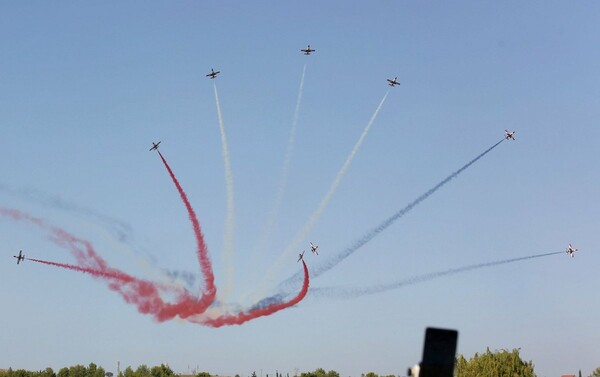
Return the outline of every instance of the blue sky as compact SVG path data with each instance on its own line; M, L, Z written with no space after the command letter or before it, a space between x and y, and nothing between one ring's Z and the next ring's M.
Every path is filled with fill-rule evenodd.
M592 2L398 2L312 1L50 2L5 2L0 5L0 119L4 130L0 206L21 209L90 240L110 263L138 276L149 277L161 269L195 272L194 237L185 210L158 157L148 152L151 141L162 140L161 148L197 211L211 254L218 285L225 283L223 257L227 194L213 83L217 85L230 154L235 196L235 282L232 303L244 301L318 205L388 89L390 93L333 198L307 239L320 243L320 255L307 258L308 266L318 266L502 138L504 129L517 130L515 143L506 141L331 271L310 282L313 287L367 287L470 264L558 251L571 242L582 251L573 259L558 255L453 275L374 295L341 300L309 294L298 306L239 326L214 329L176 321L156 323L90 276L27 262L18 268L9 258L21 248L31 257L69 263L75 262L36 228L2 218L0 235L7 262L0 265L3 336L0 342L0 367L38 369L94 362L114 372L118 360L122 366L167 362L180 373L196 368L215 374L292 373L321 367L355 377L362 373L399 374L420 359L424 330L427 325L459 329L458 352L468 356L485 350L521 348L522 357L534 361L539 376L590 371L598 366L597 288L600 175L598 165L600 99L599 4ZM287 189L274 236L265 250L257 247L276 196L304 67L306 71ZM116 219L132 228L125 242L119 241ZM281 281L299 270L293 258L281 273ZM384 79L396 76L403 85L390 90ZM318 51L308 58L298 51L309 43ZM222 72L216 81L203 77L212 67Z

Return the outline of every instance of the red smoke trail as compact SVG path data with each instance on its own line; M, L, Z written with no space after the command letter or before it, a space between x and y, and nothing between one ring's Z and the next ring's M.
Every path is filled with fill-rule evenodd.
M178 315L182 318L186 318L192 315L203 313L209 304L199 301L186 290L172 287L160 286L150 281L138 279L119 270L111 267L98 255L89 241L81 239L60 228L48 224L43 220L14 209L0 208L0 214L18 221L25 220L43 229L50 231L52 235L50 239L56 244L69 250L82 266L51 262L28 258L27 259L36 262L90 274L109 281L108 285L110 289L119 293L127 303L136 305L140 313L153 315L157 321L165 321L173 318ZM176 296L175 303L168 303L163 300L160 294L161 291L170 293Z
M94 267L100 268L105 267L105 263L101 258L97 258L92 246L88 241L80 239L57 227L47 224L44 220L32 216L28 214L15 209L0 208L0 214L10 218L16 221L20 221L25 220L43 229L50 231L53 236L50 240L62 247L69 247L71 250L73 255L80 264L87 265L91 262L88 258L92 258L96 264ZM82 251L77 245L83 245L86 252Z
M246 322L263 316L267 316L284 309L288 308L297 304L304 299L308 291L309 285L309 272L304 260L302 260L304 273L304 281L301 289L297 296L287 302L273 304L263 308L257 308L253 309L248 312L235 315L223 315L213 319L202 319L197 322L213 327L220 327L226 325L240 325ZM192 322L196 322L196 320L192 320Z
M211 263L198 219L185 193L170 167L161 153L158 149L157 151L172 180L175 185L188 212L189 218L193 226L194 233L197 241L197 255L201 270L204 275L205 291L199 301L203 304L205 309L214 301L216 294L216 288L214 284L214 277Z
M204 306L198 304L196 299L190 295L187 290L174 292L178 296L175 303L168 303L163 300L159 291L173 290L177 289L170 287L160 287L156 284L152 282L139 279L115 269L111 268L101 270L73 265L30 258L25 259L35 262L58 267L89 274L95 277L102 278L110 281L109 286L111 289L120 293L126 302L137 306L139 311L144 314L151 314L159 321L169 320L178 315L182 318L186 318L194 314L198 314L204 312Z
M153 315L157 321L165 321L178 316L192 322L215 327L220 327L226 325L239 325L256 318L269 315L297 304L307 295L309 283L309 273L306 265L303 260L304 280L302 288L296 297L286 303L275 303L266 307L252 309L248 312L231 315L224 315L214 319L206 319L196 320L188 317L204 313L215 300L216 290L211 263L198 219L185 193L162 154L158 151L160 157L177 189L186 208L197 240L197 255L201 270L205 278L205 290L200 300L192 296L187 289L171 287L160 286L153 282L136 278L110 266L96 252L91 242L77 237L60 228L47 224L44 220L37 218L15 209L0 208L0 214L16 221L24 220L50 232L50 240L56 244L69 250L80 265L72 265L27 258L32 261L45 264L90 274L95 277L107 280L110 289L119 293L127 303L136 305L140 313ZM176 298L174 303L165 302L161 296L161 292L173 294Z

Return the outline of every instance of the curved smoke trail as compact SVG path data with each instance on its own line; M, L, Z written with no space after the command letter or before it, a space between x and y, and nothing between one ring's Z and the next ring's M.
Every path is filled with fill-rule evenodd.
M313 277L317 277L331 269L370 241L400 218L410 211L416 206L429 197L439 189L456 177L503 142L504 138L496 143L440 182L403 208L398 211L368 232L360 239L337 255L333 257L327 262L319 266L312 272ZM297 273L279 285L284 287L300 279Z
M301 291L297 296L288 302L282 303L275 303L235 315L223 315L213 319L192 320L192 316L196 317L206 312L210 305L215 302L216 290L212 268L198 219L186 195L167 162L160 151L157 151L172 180L175 185L186 208L197 240L197 255L201 270L204 274L205 288L200 300L183 287L163 285L150 281L136 278L110 266L97 254L91 242L77 237L58 227L50 225L41 219L15 209L0 208L0 216L4 216L16 221L25 221L50 232L50 240L60 247L66 248L80 265L75 265L53 262L30 258L27 260L85 273L106 280L110 289L119 293L126 302L135 305L140 313L152 315L157 321L164 321L172 319L177 316L195 323L216 327L227 325L241 324L256 318L269 315L294 305L301 301L307 294L309 282L308 270L303 260L303 265L305 277ZM173 302L168 302L163 299L161 292L175 298Z
M304 279L300 292L292 299L286 302L276 302L264 307L256 307L248 311L233 315L228 314L209 319L205 318L195 319L189 319L193 322L198 322L211 327L221 327L227 325L240 325L248 321L261 317L270 315L282 310L288 308L297 304L304 299L308 291L309 285L309 271L304 261L302 259Z
M215 83L214 90L222 147L222 152L224 163L227 198L227 210L225 230L224 241L224 249L223 260L225 268L225 284L222 295L222 299L226 299L230 295L233 290L234 280L234 264L233 260L234 244L235 213L234 210L234 187L228 146L221 110L217 89Z
M347 299L384 292L391 290L400 288L408 285L412 285L435 279L442 277L470 271L488 267L492 267L531 259L540 258L564 253L561 251L558 252L546 253L502 260L475 264L416 276L408 278L392 283L376 285L371 287L357 287L353 288L345 287L333 287L311 288L311 297L321 297L343 299Z
M389 89L383 97L369 121L346 160L337 174L329 189L321 201L318 207L309 218L305 224L295 236L292 241L287 247L271 269L262 285L262 290L264 295L265 286L274 279L272 276L283 268L285 260L290 258L291 255L301 242L305 240L320 218L336 191L368 133L387 97L389 93Z
M208 252L198 219L187 197L187 196L161 152L158 149L157 151L175 186L186 208L190 222L192 223L193 229L197 244L197 256L201 270L204 276L204 291L200 301L208 307L214 300L216 295L216 288L214 284L214 277L211 263Z

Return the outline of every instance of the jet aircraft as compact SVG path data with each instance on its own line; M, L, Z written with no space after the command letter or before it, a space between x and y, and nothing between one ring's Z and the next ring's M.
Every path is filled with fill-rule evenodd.
M206 77L210 77L212 79L216 78L217 76L220 72L221 71L213 71L215 70L211 68L211 73L207 74Z
M514 135L516 131L509 132L508 130L505 130L505 137L507 140L510 139L515 140Z
M574 257L574 253L579 250L578 249L573 247L569 242L569 244L567 248L566 248L565 252L572 257Z
M388 85L389 85L393 87L396 85L400 85L401 84L397 81L397 77L393 78L395 79L387 79L388 83Z
M12 257L17 258L17 264L18 264L22 261L24 261L25 257L25 256L22 252L22 251L21 249L18 256L14 256Z
M310 241L311 252L316 253L314 254L318 255L318 251L317 250L319 246L314 244L311 242Z
M310 45L307 45L309 46L305 49L304 49L299 50L305 54L303 55L310 55L311 53L316 51L315 49L311 49Z
M157 143L152 142L153 146L149 149L149 151L158 150L159 144L160 146L161 141L160 141Z
M299 254L299 257L297 261L298 262L303 259L303 256L305 252L304 250L303 252Z

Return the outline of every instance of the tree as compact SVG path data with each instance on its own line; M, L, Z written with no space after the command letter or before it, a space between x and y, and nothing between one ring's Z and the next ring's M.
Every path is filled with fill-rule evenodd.
M595 369L589 377L600 377L600 367L599 367Z
M196 377L211 377L211 374L207 372L201 372L197 374Z
M74 365L76 366L71 366L69 369L69 377L87 377L87 369L85 366L81 365Z
M131 366L128 366L125 370L124 372L120 372L120 373L119 377L135 377L135 373Z
M40 372L39 376L42 377L56 377L56 375L53 370L52 368L48 367L45 370Z
M140 365L140 367L139 365L134 374L134 377L151 377L150 369L144 364ZM74 376L70 376L68 377L72 377Z
M257 377L256 373L257 372L253 371L251 377Z
M175 374L169 366L165 364L161 364L160 366L155 366L151 368L150 373L152 377L171 377L175 375Z
M305 372L301 373L299 377L339 377L339 373L333 370L328 371L330 372L324 372L326 371L322 368L318 368L313 372ZM288 376L289 377L289 373Z
M468 362L461 354L457 357L455 365L456 377L463 377L494 376L536 377L534 370L534 366L531 361L527 362L523 361L519 354L519 349L514 349L510 352L506 350L491 352L488 347L485 353L480 355L476 353Z
M64 367L60 369L57 375L57 377L70 377L69 374L69 368Z

